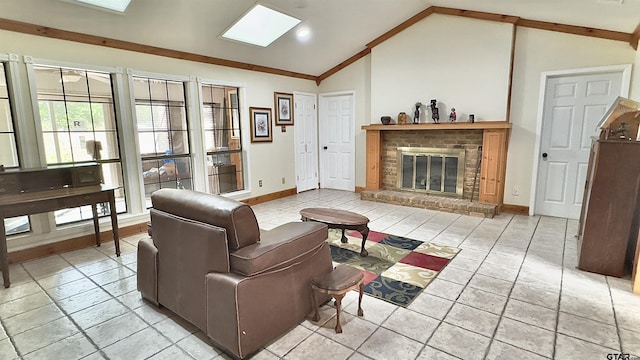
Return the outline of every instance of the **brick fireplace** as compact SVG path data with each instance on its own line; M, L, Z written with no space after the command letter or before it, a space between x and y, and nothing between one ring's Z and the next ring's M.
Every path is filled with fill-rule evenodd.
M403 147L420 148L427 148L458 149L464 151L462 198L471 199L474 177L476 172L478 156L478 147L482 145L482 130L435 130L426 132L422 131L412 130L408 131L390 131L383 133L383 149L381 162L382 174L382 190L399 190L398 182L399 168L398 158L399 148ZM480 179L478 175L475 193L477 199Z
M475 214L490 217L500 212L503 197L507 147L510 124L506 122L492 122L465 123L390 125L366 125L361 128L366 131L367 151L366 178L366 190L362 192L362 199L388 202L460 213ZM406 191L398 182L399 166L399 148L427 148L459 150L464 152L464 158L461 196L439 196L419 191ZM482 147L482 162L478 172L479 147ZM477 174L476 184L474 190L474 178Z

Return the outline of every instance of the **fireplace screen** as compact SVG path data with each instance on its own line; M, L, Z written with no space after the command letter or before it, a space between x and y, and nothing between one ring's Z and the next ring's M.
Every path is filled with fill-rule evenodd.
M425 192L455 195L462 197L464 168L464 157L465 153L464 149L447 149L431 148L399 147L398 152L399 156L398 187L402 190L418 191Z

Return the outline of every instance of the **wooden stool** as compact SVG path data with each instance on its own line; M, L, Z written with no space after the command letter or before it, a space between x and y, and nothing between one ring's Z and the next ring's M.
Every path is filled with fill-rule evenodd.
M311 320L316 321L320 320L317 301L315 293L326 294L334 296L337 314L336 325L335 329L336 333L342 333L340 321L341 303L342 299L347 292L351 290L359 289L358 311L358 316L363 316L363 312L361 305L364 287L363 281L364 275L357 269L347 265L338 265L332 272L320 277L312 279L312 288L315 292L312 292L312 303L316 312Z

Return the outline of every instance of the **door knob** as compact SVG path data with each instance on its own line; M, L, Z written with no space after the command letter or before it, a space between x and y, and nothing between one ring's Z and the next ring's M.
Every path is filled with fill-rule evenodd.
M323 146L323 149L326 150L329 148L327 146Z
M542 157L546 159L548 156L548 155L546 152L542 154Z

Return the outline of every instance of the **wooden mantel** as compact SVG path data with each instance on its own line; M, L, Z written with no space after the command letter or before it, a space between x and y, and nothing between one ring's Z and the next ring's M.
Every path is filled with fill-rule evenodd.
M453 130L494 129L511 129L511 123L504 121L479 121L472 123L467 122L453 123L428 123L412 124L398 125L392 124L388 125L376 124L365 125L361 126L361 130L372 131L391 131L414 130Z
M497 205L499 212L502 205L504 196L504 181L506 169L507 148L511 123L504 121L479 121L472 123L465 122L457 123L428 123L397 125L388 125L376 124L364 125L360 128L366 131L366 190L380 190L382 185L382 176L381 157L383 150L383 131L422 131L445 130L483 130L483 147L480 174L479 202Z

